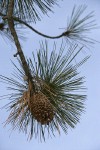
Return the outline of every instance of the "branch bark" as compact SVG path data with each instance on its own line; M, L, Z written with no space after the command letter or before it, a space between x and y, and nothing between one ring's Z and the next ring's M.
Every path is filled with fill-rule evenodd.
M11 32L11 34L13 37L17 50L17 54L19 54L20 59L22 63L25 74L28 78L28 82L30 83L34 83L29 81L32 81L32 78L29 67L28 66L28 65L23 52L18 38L16 31L14 27L13 12L14 4L14 0L10 0L9 2L8 9L8 14L7 15L9 28ZM34 87L32 84L33 88L34 88Z

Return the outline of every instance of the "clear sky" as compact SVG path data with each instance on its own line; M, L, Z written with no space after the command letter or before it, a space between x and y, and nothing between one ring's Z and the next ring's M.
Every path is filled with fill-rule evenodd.
M10 126L5 128L3 128L3 126L2 122L4 122L9 113L4 110L0 110L0 150L48 150L100 150L100 86L99 88L100 80L100 43L96 43L93 47L90 47L90 50L86 49L83 51L83 55L87 54L87 53L91 55L91 57L86 64L84 64L81 68L81 74L85 76L86 76L86 82L85 84L87 88L87 93L86 110L85 114L82 114L81 119L79 124L77 124L76 128L72 130L68 129L68 133L66 136L62 131L61 136L58 135L55 137L47 139L45 143L41 143L37 140L33 138L30 142L28 141L27 140L27 136L26 136L22 133L19 134L17 130L12 133L10 137L10 132L9 130ZM47 16L43 16L43 18L41 22L37 22L35 26L38 30L50 35L55 35L60 33L64 30L60 28L65 28L67 23L67 18L70 14L74 5L86 4L88 6L86 12L94 11L95 16L94 17L96 20L97 25L100 26L100 0L63 0L63 1L59 3L60 7L54 6L54 14L49 13L49 19ZM10 42L5 40L5 42L0 36L0 74L10 76L11 73L13 69L10 59L16 61L14 57L13 59L13 54L14 54L16 50L14 46L10 44ZM28 30L24 32L27 36L27 40L24 42L22 42L23 49L25 53L25 55L30 56L32 51L39 48L39 41L43 40L45 39ZM100 41L100 29L97 29L90 33L90 36L98 41ZM2 84L0 84L0 95L7 94L6 87ZM2 107L5 103L6 105L7 100L1 100L1 98L0 97L0 102ZM52 43L50 40L48 41Z

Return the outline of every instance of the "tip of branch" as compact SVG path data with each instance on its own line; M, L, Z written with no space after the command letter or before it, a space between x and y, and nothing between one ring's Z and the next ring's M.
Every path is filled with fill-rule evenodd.
M12 56L17 57L18 54L19 56L19 52L18 52Z

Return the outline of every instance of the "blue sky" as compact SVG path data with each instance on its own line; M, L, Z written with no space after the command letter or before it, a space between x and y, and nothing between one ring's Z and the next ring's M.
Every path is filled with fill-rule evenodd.
M81 74L85 76L86 76L86 82L85 84L87 88L87 93L86 110L85 114L82 114L81 119L79 124L77 124L76 128L71 130L69 128L67 136L62 132L60 136L58 135L55 137L47 139L45 143L41 143L37 140L33 138L30 142L28 141L27 140L27 136L26 136L22 133L19 134L17 130L12 133L10 137L10 130L9 132L10 125L3 129L3 125L2 122L4 122L9 113L4 110L0 110L0 150L23 150L21 149L28 150L26 149L33 150L46 150L44 149L52 150L56 150L54 149L61 150L100 150L100 90L99 86L100 82L100 43L94 43L96 44L89 48L91 49L84 49L83 53L84 57L86 53L91 55L91 57L86 64L84 64L81 68ZM55 6L54 9L54 14L49 13L49 19L47 16L43 16L43 18L41 22L37 22L35 26L36 29L50 35L56 35L62 32L64 30L60 28L65 28L67 23L67 18L70 13L75 3L77 6L81 4L85 4L88 6L86 12L94 11L95 16L94 17L96 20L97 25L100 26L100 1L98 0L62 0L64 1L59 3L60 7ZM16 50L14 46L7 41L5 42L0 36L0 52L1 50L0 59L0 74L10 76L11 72L13 71L13 67L11 63L10 59L16 62L15 58L13 58L13 54L14 54ZM30 56L32 51L39 48L39 41L43 40L45 39L28 30L24 32L28 37L26 41L22 43L23 49L25 53L25 55ZM96 29L91 33L89 33L92 38L98 40L96 41L100 41L100 29ZM7 92L5 86L2 84L0 84L0 95L6 94ZM5 103L6 105L7 100L0 100L1 105L2 107ZM48 40L52 44L53 40ZM59 40L55 42L60 42L60 40Z

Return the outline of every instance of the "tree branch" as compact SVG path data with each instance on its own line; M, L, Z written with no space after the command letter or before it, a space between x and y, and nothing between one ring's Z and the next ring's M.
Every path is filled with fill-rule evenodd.
M10 0L9 3L8 10L8 14L7 15L9 28L14 39L15 44L17 49L17 54L19 54L20 59L22 63L24 71L25 71L25 75L28 77L28 81L29 83L31 79L32 82L32 77L27 63L23 52L19 41L18 38L16 31L14 27L14 23L12 15L13 15L14 0Z
M60 34L61 35L54 36L50 36L42 33L37 30L25 22L16 17L12 16L14 21L16 21L24 25L33 31L37 34L46 38L53 39L57 39L63 37L65 34L65 32ZM5 14L0 13L0 16L4 17L2 18L4 19L8 19L8 16L4 15ZM69 35L69 32L66 32L66 36Z
M64 34L63 33L59 35L55 36L50 36L42 33L38 31L31 26L25 22L16 17L13 17L14 20L26 26L33 31L41 36L45 37L46 38L55 39L63 37Z

